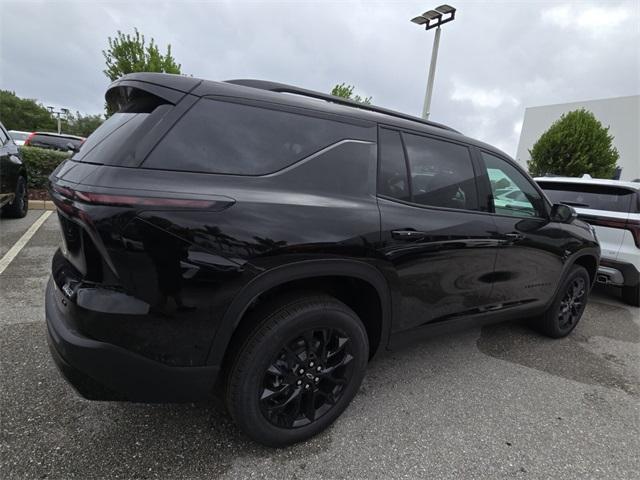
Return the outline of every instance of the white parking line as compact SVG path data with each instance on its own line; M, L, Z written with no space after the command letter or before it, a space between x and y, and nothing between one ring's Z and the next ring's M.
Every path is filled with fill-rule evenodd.
M7 252L0 260L0 273L1 275L11 262L34 235L40 227L47 219L51 215L52 211L45 211L29 228Z

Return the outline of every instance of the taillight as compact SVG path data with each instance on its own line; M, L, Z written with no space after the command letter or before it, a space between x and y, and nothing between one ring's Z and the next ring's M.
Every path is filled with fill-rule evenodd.
M613 228L629 230L632 234L635 243L638 248L640 248L640 220L628 219L621 219L599 218L588 216L582 216L584 220L592 225Z
M80 191L57 185L53 185L53 190L65 198L92 205L130 207L147 207L170 208L220 209L225 207L234 202L229 202L212 200L179 198L170 198L107 194Z
M636 245L636 247L640 248L640 220L631 220L631 219L627 221L627 225L626 228L631 231L632 234Z
M27 138L25 140L23 145L27 146L29 145L32 138L35 134L35 132L31 132Z

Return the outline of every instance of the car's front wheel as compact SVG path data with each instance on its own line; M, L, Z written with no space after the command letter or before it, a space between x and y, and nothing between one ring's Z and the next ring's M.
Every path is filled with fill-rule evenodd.
M583 315L587 302L590 289L590 278L588 273L584 267L574 264L558 290L553 302L546 312L540 318L535 320L535 325L540 332L552 338L559 338L567 336L577 325Z
M2 214L7 217L14 218L22 218L26 216L28 209L28 192L26 180L22 175L18 179L14 198L11 203L5 205L2 209Z
M366 331L358 316L348 307L334 298L326 296L307 296L286 302L263 313L262 321L248 336L236 356L229 374L226 392L227 407L237 424L249 437L262 444L278 447L288 445L308 438L325 429L341 414L356 394L363 378L368 360L369 346Z

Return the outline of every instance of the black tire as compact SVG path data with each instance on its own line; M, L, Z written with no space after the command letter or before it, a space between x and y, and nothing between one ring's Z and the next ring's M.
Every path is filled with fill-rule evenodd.
M328 427L344 410L356 394L364 376L369 354L368 338L362 322L350 308L332 297L321 295L313 295L285 301L278 306L262 311L262 320L246 339L233 360L226 386L226 402L228 410L241 430L253 440L266 446L281 447L310 438Z
M553 302L546 312L538 319L534 323L535 327L541 333L552 338L561 338L567 336L578 324L586 307L590 288L590 278L588 273L584 267L574 264L558 290Z
M628 286L622 287L622 298L624 302L630 305L638 307L640 306L640 284L635 286Z
M21 218L25 217L28 211L28 194L26 181L24 177L19 176L14 198L11 203L5 205L2 209L3 216L11 218Z

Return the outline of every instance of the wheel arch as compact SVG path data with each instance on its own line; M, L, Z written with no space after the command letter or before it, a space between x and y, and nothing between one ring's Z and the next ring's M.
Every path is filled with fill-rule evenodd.
M366 286L376 293L379 304L379 325L372 325L369 318L362 319L370 339L372 330L379 329L378 339L374 337L375 345L371 344L372 354L385 347L388 341L391 322L391 297L386 279L378 269L367 263L355 260L333 259L329 260L308 260L280 266L262 273L246 285L234 298L225 312L208 354L207 365L223 365L235 333L239 331L242 321L247 318L249 310L260 298L289 286L301 291L322 289L321 285L334 279L346 281L352 280ZM358 308L347 298L340 298L339 293L336 297L358 312ZM373 305L370 301L362 305Z
M585 251L577 255L568 266L566 270L566 274L573 265L579 265L584 267L589 275L591 286L595 283L599 262L599 257L597 253L589 251Z

